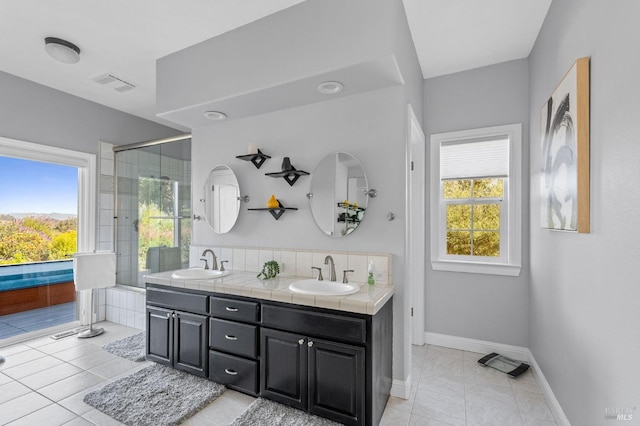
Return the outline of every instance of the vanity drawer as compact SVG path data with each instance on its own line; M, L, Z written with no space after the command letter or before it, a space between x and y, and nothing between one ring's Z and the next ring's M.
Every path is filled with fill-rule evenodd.
M239 321L255 323L259 321L260 304L257 302L212 296L210 299L210 311L212 316Z
M210 380L223 384L231 388L257 395L259 390L258 385L258 362L237 357L213 351L209 351L209 376Z
M331 338L349 341L356 343L365 343L366 339L367 321L363 318L352 317L323 312L319 312L273 305L262 303L262 326L279 329L327 338Z
M151 287L147 287L146 292L146 304L160 306L166 308L179 310L193 313L208 314L208 296L207 295L184 292L184 290L178 291L174 291L162 288Z
M209 330L209 344L211 348L247 357L254 358L258 356L257 343L258 335L257 326L239 323L215 318L211 318Z

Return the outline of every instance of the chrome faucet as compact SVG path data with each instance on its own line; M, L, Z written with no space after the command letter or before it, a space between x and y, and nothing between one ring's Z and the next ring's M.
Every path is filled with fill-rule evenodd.
M328 254L325 258L324 264L326 265L330 265L330 281L336 281L336 277L335 266L333 258L329 255Z
M217 260L215 253L210 249L206 249L202 254L203 257L204 255L205 264L205 268L203 269L208 269L208 265L206 262L206 256L209 252L212 256L212 264L211 268L212 270L216 270L218 269Z

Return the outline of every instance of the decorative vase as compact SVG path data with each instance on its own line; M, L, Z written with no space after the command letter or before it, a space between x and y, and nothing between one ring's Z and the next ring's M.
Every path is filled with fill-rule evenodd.
M269 208L277 208L279 207L279 203L277 199L276 200L275 195L272 194L268 201L267 200L266 207Z
M290 171L294 168L293 167L291 164L290 159L289 157L285 157L283 158L282 167L282 171Z

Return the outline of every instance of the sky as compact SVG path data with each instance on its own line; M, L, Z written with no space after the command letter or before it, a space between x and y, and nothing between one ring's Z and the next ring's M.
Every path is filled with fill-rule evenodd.
M78 169L74 167L6 157L0 156L0 214L15 213L52 213L77 214L78 176Z

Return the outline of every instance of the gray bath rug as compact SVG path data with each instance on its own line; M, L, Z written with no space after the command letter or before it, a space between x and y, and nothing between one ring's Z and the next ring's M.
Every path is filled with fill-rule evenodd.
M338 426L342 424L327 419L303 412L303 411L263 398L258 398L237 418L234 421L230 426L271 426L275 425L282 426Z
M145 360L145 354L146 334L144 332L111 342L102 346L102 349L107 351L115 355L137 362Z
M132 426L152 426L177 425L193 415L223 393L225 389L222 385L158 364L153 364L130 375L115 381L85 395L84 402L92 406L124 424Z

